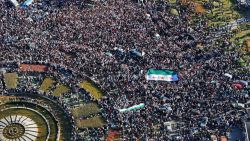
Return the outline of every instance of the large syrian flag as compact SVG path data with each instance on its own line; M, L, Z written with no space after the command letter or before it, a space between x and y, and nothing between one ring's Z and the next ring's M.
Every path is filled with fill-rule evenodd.
M169 70L163 70L153 69L149 69L146 75L146 79L149 80L164 81L176 81L178 80L178 76L177 73L173 72L175 71Z

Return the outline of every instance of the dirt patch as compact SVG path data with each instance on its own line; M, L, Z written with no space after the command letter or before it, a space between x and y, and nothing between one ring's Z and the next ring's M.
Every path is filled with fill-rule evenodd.
M246 39L248 40L245 40L245 44L246 46L247 52L250 52L250 39Z
M206 11L204 7L203 6L203 5L196 3L194 3L195 8L195 12L200 13L205 13Z
M191 8L194 8L194 11L197 13L205 13L206 11L203 5L195 2L194 1L186 0L182 0L180 1L181 5L187 5Z
M118 131L110 130L108 134L108 136L106 140L107 141L119 141L120 133Z
M246 45L249 49L250 47L250 39L247 39L245 42Z

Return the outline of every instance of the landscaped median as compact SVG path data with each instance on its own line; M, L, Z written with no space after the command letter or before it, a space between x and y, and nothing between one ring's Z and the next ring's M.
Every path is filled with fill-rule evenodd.
M86 119L78 119L76 122L77 126L80 128L98 128L104 126L106 124L102 117L100 116L96 116Z
M84 89L88 92L89 92L92 97L96 100L97 100L101 99L104 95L103 91L93 82L91 80L87 80L82 82L79 84L79 87Z
M83 116L84 117L86 117L90 115L99 113L101 111L97 104L95 103L87 103L89 104L81 105L78 107L72 109L72 113L75 118L79 118Z
M72 113L75 119L77 127L80 128L98 128L103 126L107 123L105 121L99 114L101 111L99 107L96 103L86 103L88 104L80 105L77 107L72 109ZM97 100L101 99L104 95L104 93L93 81L89 80L85 80L85 81L79 83L79 87L85 90L90 94L93 99Z
M17 73L5 73L4 75L4 79L5 85L7 89L13 89L17 87L18 76Z
M89 104L79 105L78 107L71 109L72 114L75 120L77 127L81 129L84 128L97 128L101 127L106 124L106 123L102 117L98 114L102 111L96 103L87 103Z
M69 92L70 90L67 86L60 84L59 86L58 84L52 95L58 97L60 97L62 93L63 94Z
M52 78L46 77L42 83L39 89L39 91L46 92L48 92L49 89L55 82Z

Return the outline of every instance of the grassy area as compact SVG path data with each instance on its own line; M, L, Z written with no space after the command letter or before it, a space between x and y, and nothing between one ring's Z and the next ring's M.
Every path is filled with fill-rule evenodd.
M38 89L43 92L48 92L49 88L56 82L51 78L47 77L48 78L45 78L41 85L42 86Z
M97 104L93 103L90 103L86 104L82 106L72 109L72 113L75 118L80 118L78 117L84 116L86 117L90 115L99 113L100 111L100 109Z
M250 57L249 53L250 55L250 47L248 47L245 45L242 46L244 47L239 48L237 51L241 53L243 56L243 58L245 58L245 59L250 61L250 59L247 59ZM245 56L245 57L244 57L244 56Z
M99 116L96 116L88 119L82 120L77 120L77 124L78 128L90 128L88 127L94 128L98 128L104 126L106 124L103 119Z
M232 22L239 18L240 16L239 12L235 11L234 8L234 4L229 0L221 0L217 1L213 0L209 1L199 0L194 0L195 7L195 11L198 13L204 13L205 15L208 19L210 27L212 24L213 26L216 25L222 26L229 22ZM205 3L209 3L211 4L213 8L209 9L204 9L203 4Z
M94 99L98 100L102 98L104 94L101 89L96 86L92 81L88 80L84 81L79 84L80 87L84 89L91 94L91 95Z
M250 39L245 40L245 43L244 43L247 48L250 49ZM250 53L250 50L249 51Z
M173 8L171 8L170 11L171 14L178 16L179 14L177 10Z
M239 61L238 61L239 63L242 67L250 69L250 64L249 66L250 60L250 29L250 22L246 23L243 23L239 25L238 24L238 29L234 30L233 34L234 33L235 33L234 37L229 40L238 46L240 46L240 48L236 50L241 54Z
M177 0L166 0L167 2L173 4L177 2Z
M250 69L249 61L250 61L249 51L248 54L243 54L239 60L240 61L238 61L241 66L244 67L249 68Z
M5 85L7 89L16 88L17 86L17 81L18 77L17 73L5 73L4 75L4 79Z
M236 40L237 39L244 40L245 38L249 38L250 36L250 30L245 30L238 32L231 40L232 42Z
M205 3L209 3L213 6L212 7L211 9L206 9L206 12L203 13L205 16L209 26L224 26L228 23L231 23L244 16L241 15L244 15L244 11L240 11L236 8L235 1L231 0L193 0L194 3L205 4ZM238 25L237 29L232 32L236 34L230 40L230 42L232 42L238 46L241 46L241 48L234 51L239 51L241 55L242 53L241 59L240 57L239 62L242 66L250 68L250 66L246 65L249 64L249 53L250 49L245 45L244 45L250 37L250 22L246 23L242 23ZM195 13L200 13L202 12L197 12L197 8Z
M62 96L60 95L68 92L71 90L66 86L62 85L58 85L54 91L52 95L57 96L57 97Z

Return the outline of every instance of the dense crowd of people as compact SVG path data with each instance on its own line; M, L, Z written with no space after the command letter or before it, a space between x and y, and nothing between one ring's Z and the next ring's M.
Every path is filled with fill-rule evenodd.
M228 41L232 34L222 28L208 26L202 15L193 12L192 7L181 5L170 5L162 1L145 1L141 4L136 1L108 0L95 1L91 4L77 1L50 1L37 2L27 9L11 7L3 1L0 2L0 62L21 62L57 64L71 70L77 74L74 81L87 76L96 82L106 93L106 97L98 102L105 111L103 115L108 123L108 127L122 129L122 139L127 140L177 140L177 138L170 138L170 133L164 126L164 122L169 121L185 122L184 127L179 129L177 133L180 140L191 141L205 141L210 139L210 135L225 136L232 126L243 126L242 118L239 114L227 115L236 110L230 103L246 103L249 99L248 95L247 83L241 83L250 81L249 73L237 63L238 56L237 52L231 52L227 50L232 44ZM148 81L144 77L149 68L162 69L170 69L178 72L179 82L170 82ZM137 111L119 114L118 109L128 107L140 103L145 103L145 108ZM95 133L91 140L100 140L99 130L93 130ZM146 55L130 55L133 48ZM204 116L208 118L206 126L202 128L200 125ZM240 83L243 87L239 89L232 87L232 83ZM167 104L172 108L171 112L161 107ZM232 75L232 77L224 76L225 73ZM177 10L177 13L172 13L173 9ZM160 129L155 129L156 125ZM195 15L196 19L191 18Z

